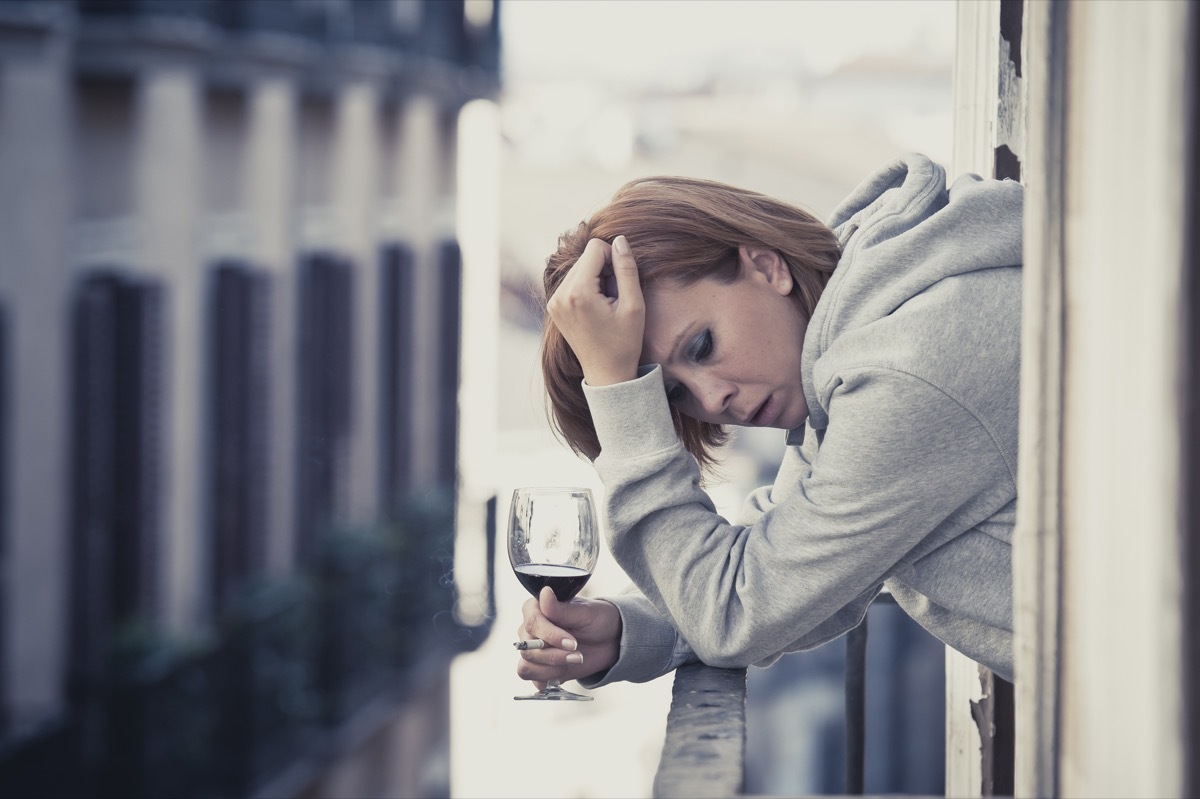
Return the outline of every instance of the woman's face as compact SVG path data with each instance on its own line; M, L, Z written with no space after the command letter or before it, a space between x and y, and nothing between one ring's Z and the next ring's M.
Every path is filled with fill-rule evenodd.
M809 412L801 381L801 356L807 320L791 296L792 278L781 256L773 250L740 247L741 277L730 285L707 278L687 287L660 284L645 291L646 323L641 362L661 364L669 399L684 415L715 424L770 427L790 429L802 424Z

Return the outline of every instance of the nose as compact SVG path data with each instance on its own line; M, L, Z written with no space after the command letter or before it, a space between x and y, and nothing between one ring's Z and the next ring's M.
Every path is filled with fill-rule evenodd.
M708 376L697 379L693 391L697 402L706 417L715 419L727 412L736 393L736 386L729 382Z

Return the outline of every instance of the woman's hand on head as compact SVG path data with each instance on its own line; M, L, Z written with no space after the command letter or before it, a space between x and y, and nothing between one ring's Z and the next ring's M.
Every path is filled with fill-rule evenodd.
M616 606L602 599L575 599L569 602L559 602L550 587L544 587L538 597L527 600L523 608L524 619L518 630L518 640L541 639L546 645L544 649L520 651L516 674L523 679L534 681L540 691L552 679L563 681L582 678L609 669L618 660L621 632L621 618Z
M592 386L602 386L634 379L637 375L645 326L645 307L636 264L624 236L617 236L612 245L600 239L590 239L581 256L569 270L547 304L548 313L579 360L586 382Z

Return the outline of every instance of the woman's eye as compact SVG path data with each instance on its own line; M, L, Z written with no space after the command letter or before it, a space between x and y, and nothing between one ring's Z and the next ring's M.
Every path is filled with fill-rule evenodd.
M688 353L689 359L695 362L702 361L711 355L713 348L713 340L711 331L707 330L697 336L693 340Z
M666 393L667 398L670 403L674 404L681 400L683 395L683 390L679 384L673 384L667 388Z

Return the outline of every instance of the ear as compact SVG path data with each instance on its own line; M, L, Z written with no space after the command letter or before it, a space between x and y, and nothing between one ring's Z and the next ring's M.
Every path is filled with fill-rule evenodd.
M738 248L740 269L743 277L756 277L783 296L789 295L793 287L793 279L787 264L777 250L757 245L745 245Z

